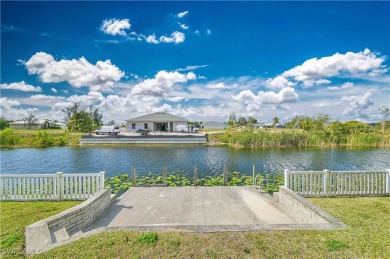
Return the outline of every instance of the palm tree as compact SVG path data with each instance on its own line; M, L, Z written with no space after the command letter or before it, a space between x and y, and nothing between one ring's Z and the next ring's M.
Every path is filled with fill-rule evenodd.
M381 111L382 117L382 122L381 120L382 128L382 132L384 132L386 127L386 122L388 118L390 115L390 111L389 107L384 106L381 108L379 108L380 113Z
M278 124L279 122L279 118L278 117L274 117L273 119L274 125Z

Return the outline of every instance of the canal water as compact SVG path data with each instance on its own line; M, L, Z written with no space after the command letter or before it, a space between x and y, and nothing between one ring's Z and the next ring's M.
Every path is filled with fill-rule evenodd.
M160 173L164 164L167 166L168 172L181 172L187 175L191 175L196 164L200 175L213 175L220 174L223 170L223 165L227 166L229 172L236 171L250 175L252 171L252 165L257 165L259 172L268 173L282 173L284 169L297 170L321 170L325 169L336 170L381 170L390 168L390 149L372 149L362 148L348 149L344 148L330 149L309 148L305 149L274 148L254 149L237 149L221 146L187 145L182 146L172 145L162 146L92 146L70 147L54 147L42 149L32 148L20 148L0 151L1 169L1 174L53 173L57 172L72 173L84 173L106 171L106 175L111 176L125 172L129 173L132 165L136 167L138 174L142 175L149 172Z

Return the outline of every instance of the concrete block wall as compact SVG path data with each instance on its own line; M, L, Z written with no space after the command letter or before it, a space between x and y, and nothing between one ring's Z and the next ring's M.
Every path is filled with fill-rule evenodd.
M55 238L54 232L63 228L64 228L69 236L87 227L111 204L112 198L110 189L103 189L81 204L76 206L56 215L27 226L25 231L26 237L26 251L30 251L32 253L39 253L51 249L53 244L57 242Z
M298 219L303 223L330 223L329 219L326 218L331 215L325 215L321 209L291 190L285 187L280 187L278 193L274 193L280 205L294 215Z
M53 232L61 228L65 228L69 234L76 232L83 229L88 226L103 212L106 207L110 205L111 201L111 191L108 189L103 189L95 195L81 204L48 219L47 223L49 228L49 232Z

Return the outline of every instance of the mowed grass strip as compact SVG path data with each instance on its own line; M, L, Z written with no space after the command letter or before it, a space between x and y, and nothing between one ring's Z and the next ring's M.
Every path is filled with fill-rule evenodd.
M61 212L77 205L83 201L63 201L59 202L45 201L34 201L32 202L0 202L0 247L1 251L0 256L2 258L9 256L15 256L22 252L25 246L25 227L36 222Z
M44 258L76 257L83 258L389 258L390 252L390 197L368 197L366 198L314 198L310 200L347 224L349 228L344 230L318 231L295 230L291 231L202 233L164 232L157 232L146 233L130 231L121 231L100 233L54 249L38 256Z

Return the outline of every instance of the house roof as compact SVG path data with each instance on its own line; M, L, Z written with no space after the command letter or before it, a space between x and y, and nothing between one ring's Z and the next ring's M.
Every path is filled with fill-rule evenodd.
M14 122L10 122L7 124L17 125L28 124L24 121L12 121ZM40 125L44 124L44 121L37 121L33 123L31 124L33 125Z
M168 113L161 112L157 112L157 113L150 114L142 116L127 120L129 122L186 122L187 120Z

